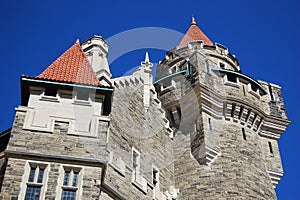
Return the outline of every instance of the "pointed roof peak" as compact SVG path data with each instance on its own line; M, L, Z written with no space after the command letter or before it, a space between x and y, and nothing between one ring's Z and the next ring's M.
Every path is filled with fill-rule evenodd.
M97 78L95 73L92 68L86 56L81 47L78 38L75 43L59 57L39 75L35 78L61 82L65 82L97 86L102 86L102 85Z
M188 30L183 38L180 43L178 47L181 48L182 48L187 46L189 42L194 41L198 41L202 40L203 41L205 45L213 46L213 44L210 39L206 36L198 26L194 17L192 17L192 18L189 29Z

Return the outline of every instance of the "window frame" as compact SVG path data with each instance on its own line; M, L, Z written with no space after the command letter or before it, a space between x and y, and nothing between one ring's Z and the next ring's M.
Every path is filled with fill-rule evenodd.
M26 199L26 195L28 188L32 187L35 188L40 188L39 200L40 199L44 199L47 188L48 175L49 173L50 168L50 164L45 162L27 161L24 168L24 173L22 179L21 188L18 199ZM33 168L35 168L33 179L30 179L30 175ZM41 169L43 169L43 174L41 182L39 180Z
M59 191L56 196L56 199L62 199L63 197L63 192L66 191L74 191L75 193L75 200L79 200L82 188L82 187L83 167L79 166L71 165L61 165L60 170L58 182L58 191ZM66 185L65 182L65 177L67 171L68 173L69 171L70 175L68 179L68 183ZM77 175L77 182L76 186L73 185L74 177L75 172Z
M223 78L224 82L225 85L232 86L238 88L240 87L240 82L239 77L231 74L230 73L229 76L235 76L236 80L235 78L235 81L229 80L232 78L228 78L228 73L227 75L226 73Z

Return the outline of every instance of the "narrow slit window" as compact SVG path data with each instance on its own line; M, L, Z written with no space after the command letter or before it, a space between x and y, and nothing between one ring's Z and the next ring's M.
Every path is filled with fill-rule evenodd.
M133 180L136 181L137 179L137 177L140 171L140 155L137 151L133 149L132 153L132 157L133 171Z
M243 93L245 97L246 95L245 88L243 84Z
M272 143L270 141L268 142L270 154L274 155L273 154L273 150Z
M152 177L153 180L152 180L154 187L158 182L159 178L159 174L157 169L153 168Z
M246 140L247 139L246 135L245 130L246 129L242 128L243 139Z
M176 107L178 114L179 119L181 122L181 112L180 108Z
M209 128L211 131L212 129L211 118L208 118Z
M171 126L172 128L175 124L175 120L173 114L174 113L170 110L168 110L168 114L170 123L171 123Z

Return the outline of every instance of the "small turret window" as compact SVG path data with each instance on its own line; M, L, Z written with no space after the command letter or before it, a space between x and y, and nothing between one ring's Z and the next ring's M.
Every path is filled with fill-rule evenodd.
M211 118L208 118L209 128L211 131L212 129L212 127Z
M219 63L220 67L220 68L225 69L225 64L223 63Z
M228 81L236 83L237 81L237 77L233 74L227 74L227 81Z

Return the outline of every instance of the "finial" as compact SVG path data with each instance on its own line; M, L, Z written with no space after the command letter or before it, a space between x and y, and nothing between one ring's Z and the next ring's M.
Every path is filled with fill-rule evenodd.
M76 41L77 44L80 44L80 42L78 38Z
M189 25L196 25L197 24L194 17L192 17L191 24Z
M147 63L151 62L149 60L149 55L147 51L145 54L145 61L143 62Z
M144 65L152 67L153 65L150 61L148 52L146 52L145 55L145 60L141 62L141 65Z

